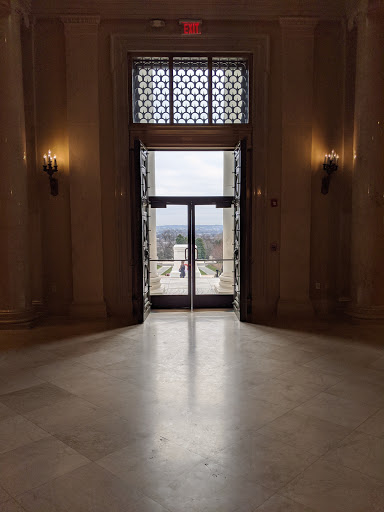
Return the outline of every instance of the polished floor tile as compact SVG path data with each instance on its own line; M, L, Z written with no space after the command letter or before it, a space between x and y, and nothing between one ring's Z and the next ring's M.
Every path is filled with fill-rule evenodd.
M321 392L321 388L315 385L308 384L304 386L300 384L290 382L280 381L277 377L276 379L272 379L254 387L250 391L250 393L258 398L272 403L278 405L282 403L293 407L302 403L317 395Z
M306 451L288 445L279 441L256 434L248 437L216 454L213 459L223 466L231 469L244 478L248 477L253 479L265 487L272 490L277 490L296 476L319 457Z
M366 433L372 435L382 438L384 438L384 409L381 409L373 415L360 425L359 424L358 430Z
M16 415L1 421L0 422L0 454L14 449L27 444L31 442L39 440L49 436L48 432L36 426L36 425L20 415Z
M0 508L1 512L25 512L25 509L20 506L15 500L11 499L1 504Z
M69 379L79 377L81 377L89 368L83 365L74 363L66 360L59 360L57 361L53 361L48 364L42 365L32 369L32 372L38 377L43 380L50 382L54 384L56 380L63 379Z
M327 389L327 393L344 398L357 401L379 407L384 407L384 383L380 384L376 382L369 382L355 378L356 379L347 379Z
M129 511L132 512L169 512L169 510L164 508L158 503L147 497L144 497L132 505L130 506Z
M245 370L249 370L257 375L259 374L265 377L276 377L288 371L296 368L297 370L298 366L294 363L289 361L282 361L274 359L268 358L266 354L266 356L259 356L256 358L253 357L251 361L249 357L243 359L241 363L241 367Z
M218 414L216 418L212 407L211 413L201 414L189 411L184 412L178 419L174 419L171 423L167 422L163 427L162 432L164 436L179 445L203 457L209 457L214 455L227 446L237 441L243 434L236 423L233 423L231 419L225 418L221 420L222 416Z
M119 386L122 384L119 380L112 377L101 371L88 368L81 366L72 366L72 371L70 370L65 374L52 377L49 379L53 384L61 389L73 394L84 397L88 394L96 390L101 390L109 386L115 385Z
M4 503L6 501L10 500L10 496L1 486L0 489L0 504Z
M0 402L13 409L21 414L26 413L39 408L56 403L69 397L70 395L68 392L49 383L44 383L40 385L34 386L18 391L0 396Z
M150 486L154 480L159 484L169 484L181 474L204 460L202 457L160 436L156 436L135 442L124 448L98 460L98 464L111 472L129 484L139 488Z
M315 454L324 454L350 433L350 429L324 420L291 411L280 417L258 430L258 433L283 442L295 447L303 449Z
M45 364L47 364L51 361L55 360L59 356L40 349L36 347L34 348L27 347L29 348L22 348L0 352L0 369L4 369L10 371L19 371L24 369L27 370Z
M226 397L220 404L220 408L225 411L237 428L239 433L239 437L252 433L281 416L292 409L292 404L286 402L277 404L258 399L252 395L241 392L235 395ZM216 405L216 410L219 408Z
M317 461L289 484L278 492L282 495L311 508L316 512L382 512L384 501L384 486L376 480L366 476L361 473L342 466L323 461Z
M312 351L305 350L292 346L286 347L280 347L267 353L268 358L283 361L289 361L298 364L302 364L310 361L318 357L324 352L324 350Z
M20 447L0 455L0 484L7 492L13 496L17 495L40 485L54 478L72 470L89 462L87 459L60 441L52 437L49 437Z
M143 360L143 355L139 353L133 352L132 357L127 358L122 361L112 364L105 364L99 368L101 370L111 376L121 379L136 379L137 376L143 374L149 374L155 371L155 367L148 362L148 363Z
M4 371L4 368L0 373L0 395L10 393L38 385L43 383L43 380L37 377L33 372L33 370L28 371Z
M366 376L366 380L375 380L375 378L381 379L381 373L370 366L365 365L361 359L356 354L356 357L352 359L347 358L344 354L337 354L331 353L319 357L304 364L307 367L333 374L346 378L350 377L353 378L361 373Z
M77 364L82 364L88 367L95 369L99 368L106 365L111 364L117 363L125 360L129 354L115 348L111 348L110 350L99 350L76 357L70 359Z
M255 510L255 512L313 512L313 509L306 506L293 501L287 498L285 498L276 494ZM238 512L243 512L239 510Z
M361 472L367 475L382 481L384 484L384 439L368 435L362 432L354 432L341 441L336 447L334 447L323 457L327 461L342 465Z
M74 428L79 427L91 421L110 414L110 412L82 399L82 398L73 395L64 399L57 403L40 408L28 413L24 413L24 416L51 434L56 434Z
M239 478L229 470L220 465L213 462L208 461L197 465L193 469L182 474L169 485L163 485L154 481L143 490L146 494L172 512L186 511L191 512L234 512L245 505L249 510L253 510L271 496L272 492L254 481L243 477Z
M12 416L17 415L17 412L4 405L0 403L0 421L7 418Z
M0 331L0 407L0 512L384 512L383 454L384 422L383 390L384 386L384 327L372 324L352 325L345 323L298 322L277 326L239 323L233 313L216 311L202 312L153 312L142 326L114 326L107 322L48 323L27 331Z
M129 421L123 419L115 415L110 414L77 427L73 427L68 430L57 433L57 437L69 446L91 460L97 460L113 452L126 446L135 440L137 435Z
M136 510L136 506L144 496L134 489L128 488L125 482L116 477L96 464L88 464L23 494L17 498L18 502L29 512L113 512L128 512Z
M342 380L342 378L333 374L309 368L302 366L296 369L290 370L278 376L278 379L281 381L290 382L300 384L305 386L308 385L315 385L324 390L334 385Z
M348 428L356 428L359 424L363 423L366 419L377 411L376 407L355 401L342 398L326 393L321 393L303 404L297 407L295 411L303 414L312 416L339 424Z

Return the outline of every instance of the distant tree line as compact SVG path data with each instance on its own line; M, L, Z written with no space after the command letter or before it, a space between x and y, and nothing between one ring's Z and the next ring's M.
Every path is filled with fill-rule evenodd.
M196 245L199 259L214 259L212 260L222 259L223 251L223 245L222 234L210 235L206 234L196 238ZM187 244L189 239L185 236L172 230L165 230L157 237L157 243L158 259L168 260L173 259L174 253L173 248L175 244Z

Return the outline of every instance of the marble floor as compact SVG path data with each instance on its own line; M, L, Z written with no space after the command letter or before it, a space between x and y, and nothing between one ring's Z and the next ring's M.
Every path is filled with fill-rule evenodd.
M107 323L77 323L51 322L28 331L0 331L0 512L376 512L384 511L384 326L316 323L288 327L240 324L232 312L153 312L143 326L115 327Z

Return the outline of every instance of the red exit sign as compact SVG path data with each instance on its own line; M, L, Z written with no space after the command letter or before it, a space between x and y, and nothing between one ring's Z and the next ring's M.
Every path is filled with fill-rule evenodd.
M183 34L190 35L196 35L201 34L201 29L202 21L200 20L180 20L179 23L183 28Z

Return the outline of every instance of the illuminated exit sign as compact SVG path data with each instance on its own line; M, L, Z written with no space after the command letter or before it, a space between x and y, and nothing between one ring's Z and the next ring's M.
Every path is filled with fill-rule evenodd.
M183 34L188 35L197 35L201 34L201 30L202 20L180 20L179 23L182 27L183 31Z

